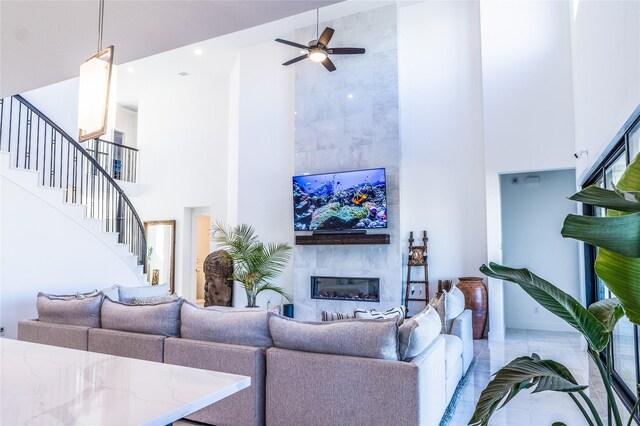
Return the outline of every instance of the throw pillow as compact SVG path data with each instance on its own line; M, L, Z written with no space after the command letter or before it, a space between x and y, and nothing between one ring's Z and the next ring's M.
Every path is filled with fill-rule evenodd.
M273 347L268 325L268 311L260 310L244 311L233 311L221 312L216 310L200 308L188 302L181 307L181 337L188 339L257 347Z
M42 293L38 293L36 306L38 314L39 321L43 322L99 328L101 325L100 311L103 298L102 294L97 293L92 296L83 295L79 298L74 295L68 296L53 296Z
M119 300L119 289L117 285L113 285L113 286L100 290L104 295L112 300L117 301Z
M330 311L322 311L321 318L323 322L337 321L349 319L354 319L354 314L336 312Z
M381 312L374 309L370 310L366 310L357 308L354 310L354 314L355 318L360 319L395 319L399 327L404 322L405 314L405 310L404 306L400 306L388 310L384 312Z
M465 302L464 295L454 284L449 292L443 290L443 294L439 299L436 308L441 318L442 324L442 333L448 334L455 319L465 311Z
M177 337L180 333L180 310L184 299L178 298L169 302L155 304L133 305L123 303L105 298L101 308L102 328L139 333L148 334L161 335L169 337Z
M74 294L63 295L59 295L40 293L38 294L46 295L48 298L53 299L63 300L82 299L88 297L92 297L97 295L98 294L98 290L93 290L93 291L85 293L80 293L78 292Z
M405 321L399 328L399 344L400 358L403 360L408 360L418 355L428 348L434 340L440 333L442 327L439 315L435 309L428 305L423 311Z
M134 287L118 286L119 297L119 301L127 303L130 303L132 298L136 297L141 298L151 297L156 296L165 296L169 294L169 288L168 284L159 285L151 286L152 285Z
M135 305L150 305L168 302L175 301L178 297L175 293L170 295L162 296L140 297L135 297L131 298L131 302L128 304Z
M357 319L328 322L304 322L269 313L269 329L275 346L281 348L307 352L332 354L389 360L399 360L397 336L398 328L396 320L369 321L362 321Z

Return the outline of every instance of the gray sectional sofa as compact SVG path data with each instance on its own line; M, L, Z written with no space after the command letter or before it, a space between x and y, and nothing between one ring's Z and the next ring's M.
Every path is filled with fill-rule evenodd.
M336 332L337 328L327 328L326 323L309 324L286 320L275 314L262 311L266 329L277 321L278 333L273 332L273 342L269 347L228 343L238 337L243 344L251 337L251 329L241 328L222 337L223 342L208 341L216 338L206 334L208 329L215 329L215 325L207 326L207 321L244 323L241 312L229 322L230 313L210 315L203 310L186 303L181 306L183 334L197 338L189 338L29 320L19 321L17 339L33 342L250 376L251 387L190 415L189 419L213 425L306 425L329 424L356 425L438 425L457 384L469 366L472 354L471 313L467 310L453 320L449 334L436 334L428 346L417 355L404 360L381 350L381 359L375 358L379 344L376 336L398 336L398 328L394 321L365 321L365 334L372 336L373 346L361 342L353 346L351 355L340 354L342 344L329 343L328 353L318 353L318 347L307 347L305 341L315 341L314 333L319 333L317 342ZM185 331L185 325L194 318L203 323ZM304 324L302 334L294 337L300 324ZM247 321L255 324L257 316ZM261 343L266 336L257 336ZM351 327L344 323L340 328Z

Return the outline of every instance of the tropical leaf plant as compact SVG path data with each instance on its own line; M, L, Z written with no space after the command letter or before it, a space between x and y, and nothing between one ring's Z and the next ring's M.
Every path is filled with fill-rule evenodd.
M494 378L480 395L478 407L469 423L471 425L487 425L491 416L503 400L502 407L522 390L536 386L533 393L549 390L560 392L581 392L588 387L579 384L567 368L553 360L543 360L535 353L530 356L524 356L517 358L494 374Z
M291 247L285 243L271 243L265 244L259 241L254 229L246 224L240 224L234 227L227 226L217 222L211 229L213 238L219 249L225 250L233 261L234 271L229 279L240 283L247 294L247 306L255 308L257 295L262 292L268 290L276 292L291 301L291 296L283 289L272 284L271 281L279 276L286 266L291 254Z
M571 215L566 217L562 231L564 237L573 238L599 247L595 267L596 274L601 278L607 287L620 301L626 315L633 324L640 325L640 201L638 195L640 191L640 160L637 156L625 170L614 190L591 187L586 188L573 196L570 199L606 209L606 217L590 217Z
M622 426L621 416L613 393L611 365L612 356L611 336L617 322L626 315L633 324L640 325L640 161L637 157L626 169L614 190L609 190L596 187L588 187L574 195L569 199L606 209L606 217L567 216L562 231L564 237L576 239L599 247L594 271L616 297L599 301L586 308L575 299L552 284L525 269L516 269L491 263L480 268L483 273L490 277L517 284L543 307L564 320L583 335L588 344L588 353L598 368L607 393L608 425ZM589 397L583 390L587 387L578 385L567 368L551 360L542 360L534 353L531 357L520 357L498 371L480 397L469 425L486 425L494 411L503 406L522 390L535 386L534 392L549 390L567 393L579 408L589 426L602 426L603 422ZM632 410L628 425L632 423L640 398ZM603 350L607 361L605 366L600 357Z

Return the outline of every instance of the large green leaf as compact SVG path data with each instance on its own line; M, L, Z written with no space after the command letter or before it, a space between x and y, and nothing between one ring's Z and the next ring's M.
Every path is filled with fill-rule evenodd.
M582 334L591 348L597 352L603 351L609 340L609 331L599 322L597 318L572 297L555 286L532 273L526 269L515 269L499 265L491 262L488 267L482 264L480 271L488 276L518 284L521 288L546 309L563 319Z
M640 326L640 213L632 213L618 202L616 206L612 205L607 209L606 218L588 218L569 215L565 221L565 225L562 232L563 236L577 239L600 247L595 264L595 270L597 274L611 291L619 300L630 321ZM637 156L626 169L617 184L616 192L622 198L633 204L633 199L637 201L640 190L640 156ZM595 192L591 191L590 196L594 198ZM597 194L604 194L601 190ZM612 197L609 193L606 197Z
M574 392L585 390L587 386L579 385L567 368L553 360L542 360L535 352L531 357L525 356L517 358L501 369L496 373L494 378L482 392L469 425L487 425L491 416L499 406L500 402L504 399L503 406L522 390L536 385L533 393L543 391Z
M640 202L636 199L635 195L621 191L614 191L594 186L590 186L573 195L570 199L576 201L604 208L627 212L640 212Z
M601 248L598 253L595 265L595 270L598 276L604 281L606 285L620 301L625 313L631 322L640 326L640 259L627 257Z
M636 325L640 325L640 262L639 255L630 255L614 250L610 251L605 247L599 250L595 265L595 269L597 274L620 301L629 320ZM640 191L640 156L636 156L621 177L617 184L617 190L631 194ZM608 220L614 220L638 215L614 210L607 210ZM635 244L640 244L640 237L636 237Z
M576 239L596 246L601 247L628 257L640 257L640 213L629 214L613 216L615 213L607 211L612 217L603 217L581 216L569 214L566 218L561 232L563 237Z
M610 332L612 332L616 324L624 315L623 309L618 299L614 298L609 298L598 301L592 304L588 307L588 311L595 316L602 325Z

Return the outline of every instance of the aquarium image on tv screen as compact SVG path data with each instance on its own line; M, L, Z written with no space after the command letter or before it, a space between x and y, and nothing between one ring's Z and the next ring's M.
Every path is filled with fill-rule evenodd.
M300 176L293 177L294 225L296 231L321 230L341 230L387 228L386 183L384 168L364 170Z

